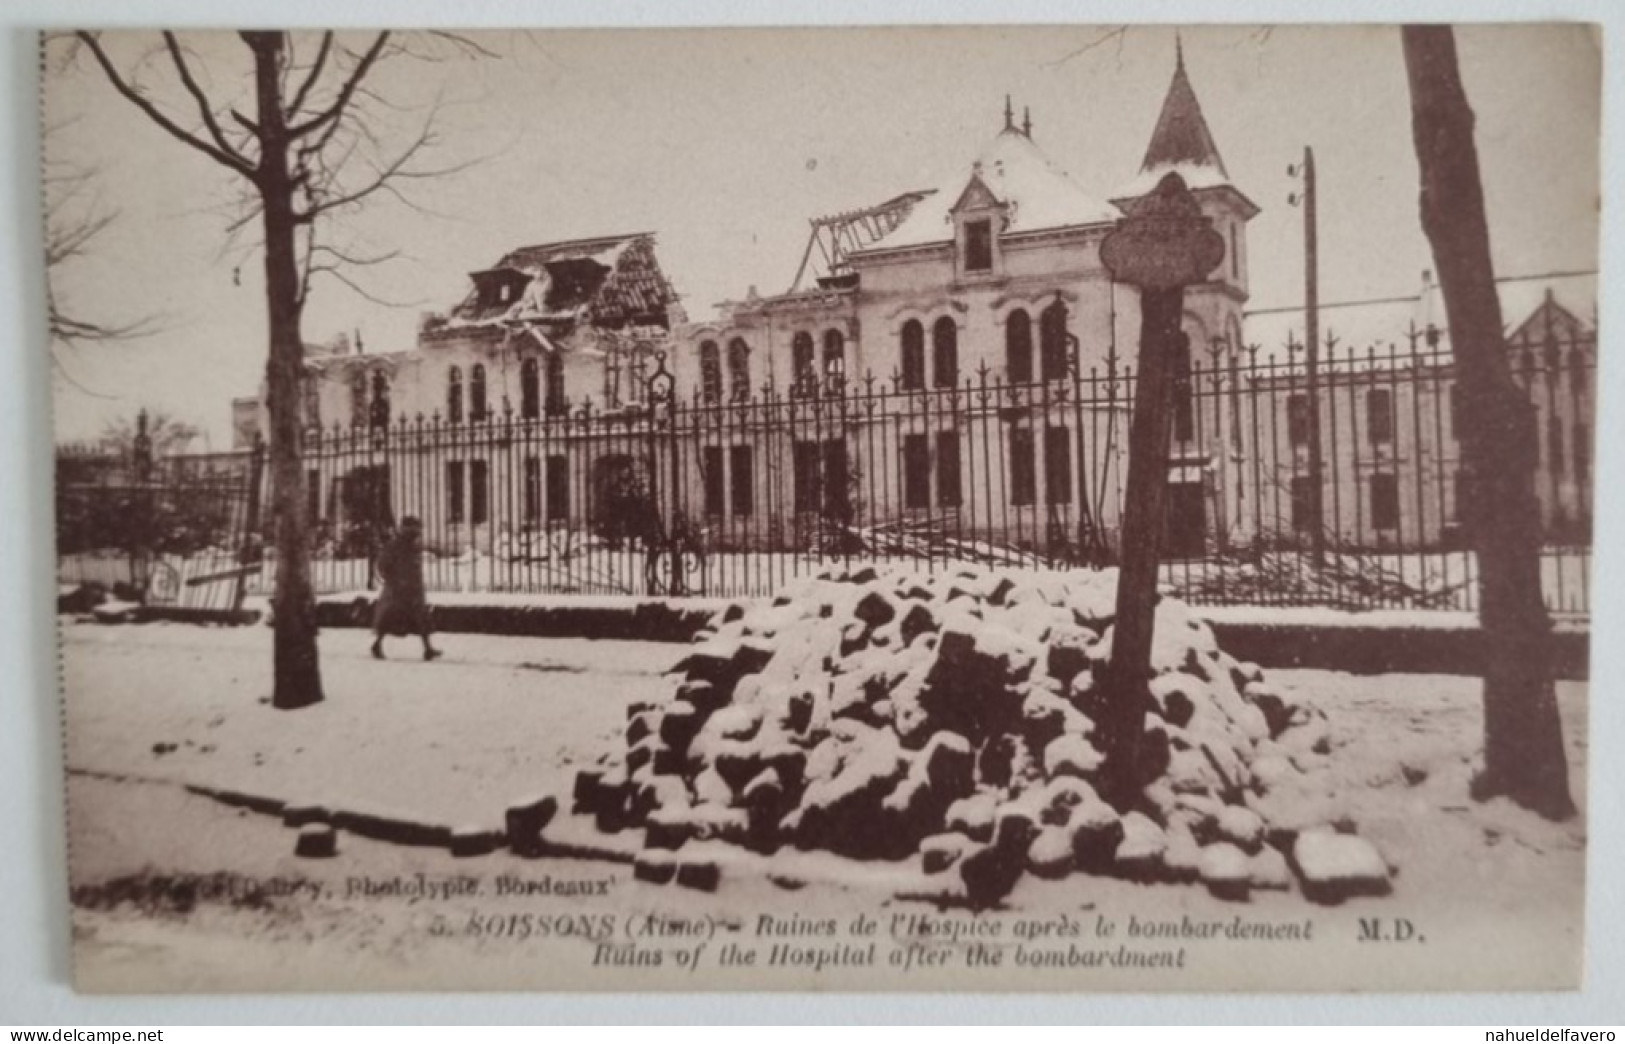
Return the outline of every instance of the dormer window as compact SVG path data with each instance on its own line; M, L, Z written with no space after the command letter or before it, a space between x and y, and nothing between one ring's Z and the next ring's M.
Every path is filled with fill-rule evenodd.
M987 279L999 277L1002 268L998 235L1006 223L1009 208L986 186L979 167L951 211L955 227L956 275L962 279Z
M968 272L990 272L993 268L992 223L988 218L965 222L964 268Z
M518 301L531 280L531 276L511 268L498 268L471 274L476 287L475 307L480 309L505 308Z

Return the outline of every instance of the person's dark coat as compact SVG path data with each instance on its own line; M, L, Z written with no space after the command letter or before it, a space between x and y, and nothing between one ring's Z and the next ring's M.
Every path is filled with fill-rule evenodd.
M388 541L379 555L377 566L382 583L382 587L375 609L373 629L378 635L401 636L428 634L429 630L429 608L427 603L420 541L412 534L398 533Z

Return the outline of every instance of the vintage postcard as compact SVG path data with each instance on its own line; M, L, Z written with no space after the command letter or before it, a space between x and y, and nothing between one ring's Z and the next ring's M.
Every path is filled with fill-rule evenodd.
M41 40L46 239L56 423L56 557L75 976L82 991L460 990L1269 991L1577 989L1583 980L1599 203L1601 31L1585 24L1441 26L1031 26L660 30L52 32Z

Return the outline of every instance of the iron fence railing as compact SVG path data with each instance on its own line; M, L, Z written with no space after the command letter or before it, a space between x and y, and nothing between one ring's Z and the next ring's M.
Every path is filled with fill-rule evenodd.
M139 595L150 604L200 612L234 612L252 587L263 586L260 538L264 466L264 447L238 452L153 456L150 447L139 442L124 452L74 447L57 452L55 487L58 583L69 585L96 584L111 591Z
M1114 357L1081 367L1075 342L1068 357L1015 384L986 363L954 384L932 388L913 378L809 374L791 386L723 396L706 385L680 397L662 361L633 405L605 412L585 401L526 417L506 407L454 422L432 415L306 432L305 489L318 591L362 589L374 585L373 558L392 525L411 515L424 523L427 585L439 592L762 595L829 565L911 560L930 570L973 560L1015 569L1087 568L1112 562L1117 550L1134 370ZM1164 583L1198 603L1472 610L1478 605L1472 518L1463 517L1452 356L1436 339L1414 332L1405 343L1358 351L1327 343L1311 399L1301 351L1197 351L1178 368L1164 537ZM1510 344L1512 371L1537 418L1545 596L1554 615L1588 614L1595 339L1587 333L1551 330ZM1310 496L1309 401L1320 408L1321 496ZM273 574L270 550L247 584L263 588ZM253 533L243 545L270 549L269 534ZM84 466L64 457L63 475Z
M1073 344L1070 362L1031 382L1009 383L987 365L948 387L910 387L904 376L851 378L834 371L743 396L676 395L663 364L634 405L604 413L588 402L532 419L502 408L476 421L424 417L308 433L306 497L315 532L317 586L330 591L371 585L371 558L388 526L410 514L425 523L428 584L440 591L754 595L832 563L914 560L929 568L970 559L1017 568L1071 568L1108 564L1115 554L1135 373L1116 359L1080 368ZM1195 602L1474 609L1478 598L1470 519L1463 518L1452 356L1419 333L1400 346L1355 350L1329 343L1321 354L1317 389L1323 482L1318 512L1309 491L1308 384L1300 352L1197 352L1176 384L1165 537L1164 582ZM1547 602L1555 614L1588 612L1595 339L1555 335L1511 344L1512 370L1537 416Z

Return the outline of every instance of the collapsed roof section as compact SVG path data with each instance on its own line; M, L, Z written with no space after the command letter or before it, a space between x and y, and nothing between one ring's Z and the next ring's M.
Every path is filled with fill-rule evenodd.
M902 193L880 204L810 219L811 233L794 281L787 294L792 295L815 286L824 289L838 289L854 278L849 256L874 244L889 234L908 218L918 203L935 193L935 189Z
M490 268L470 273L473 286L468 295L447 316L431 318L424 331L427 335L477 327L527 329L554 340L584 326L606 331L655 328L669 330L678 297L655 257L653 233L636 233L518 247Z

